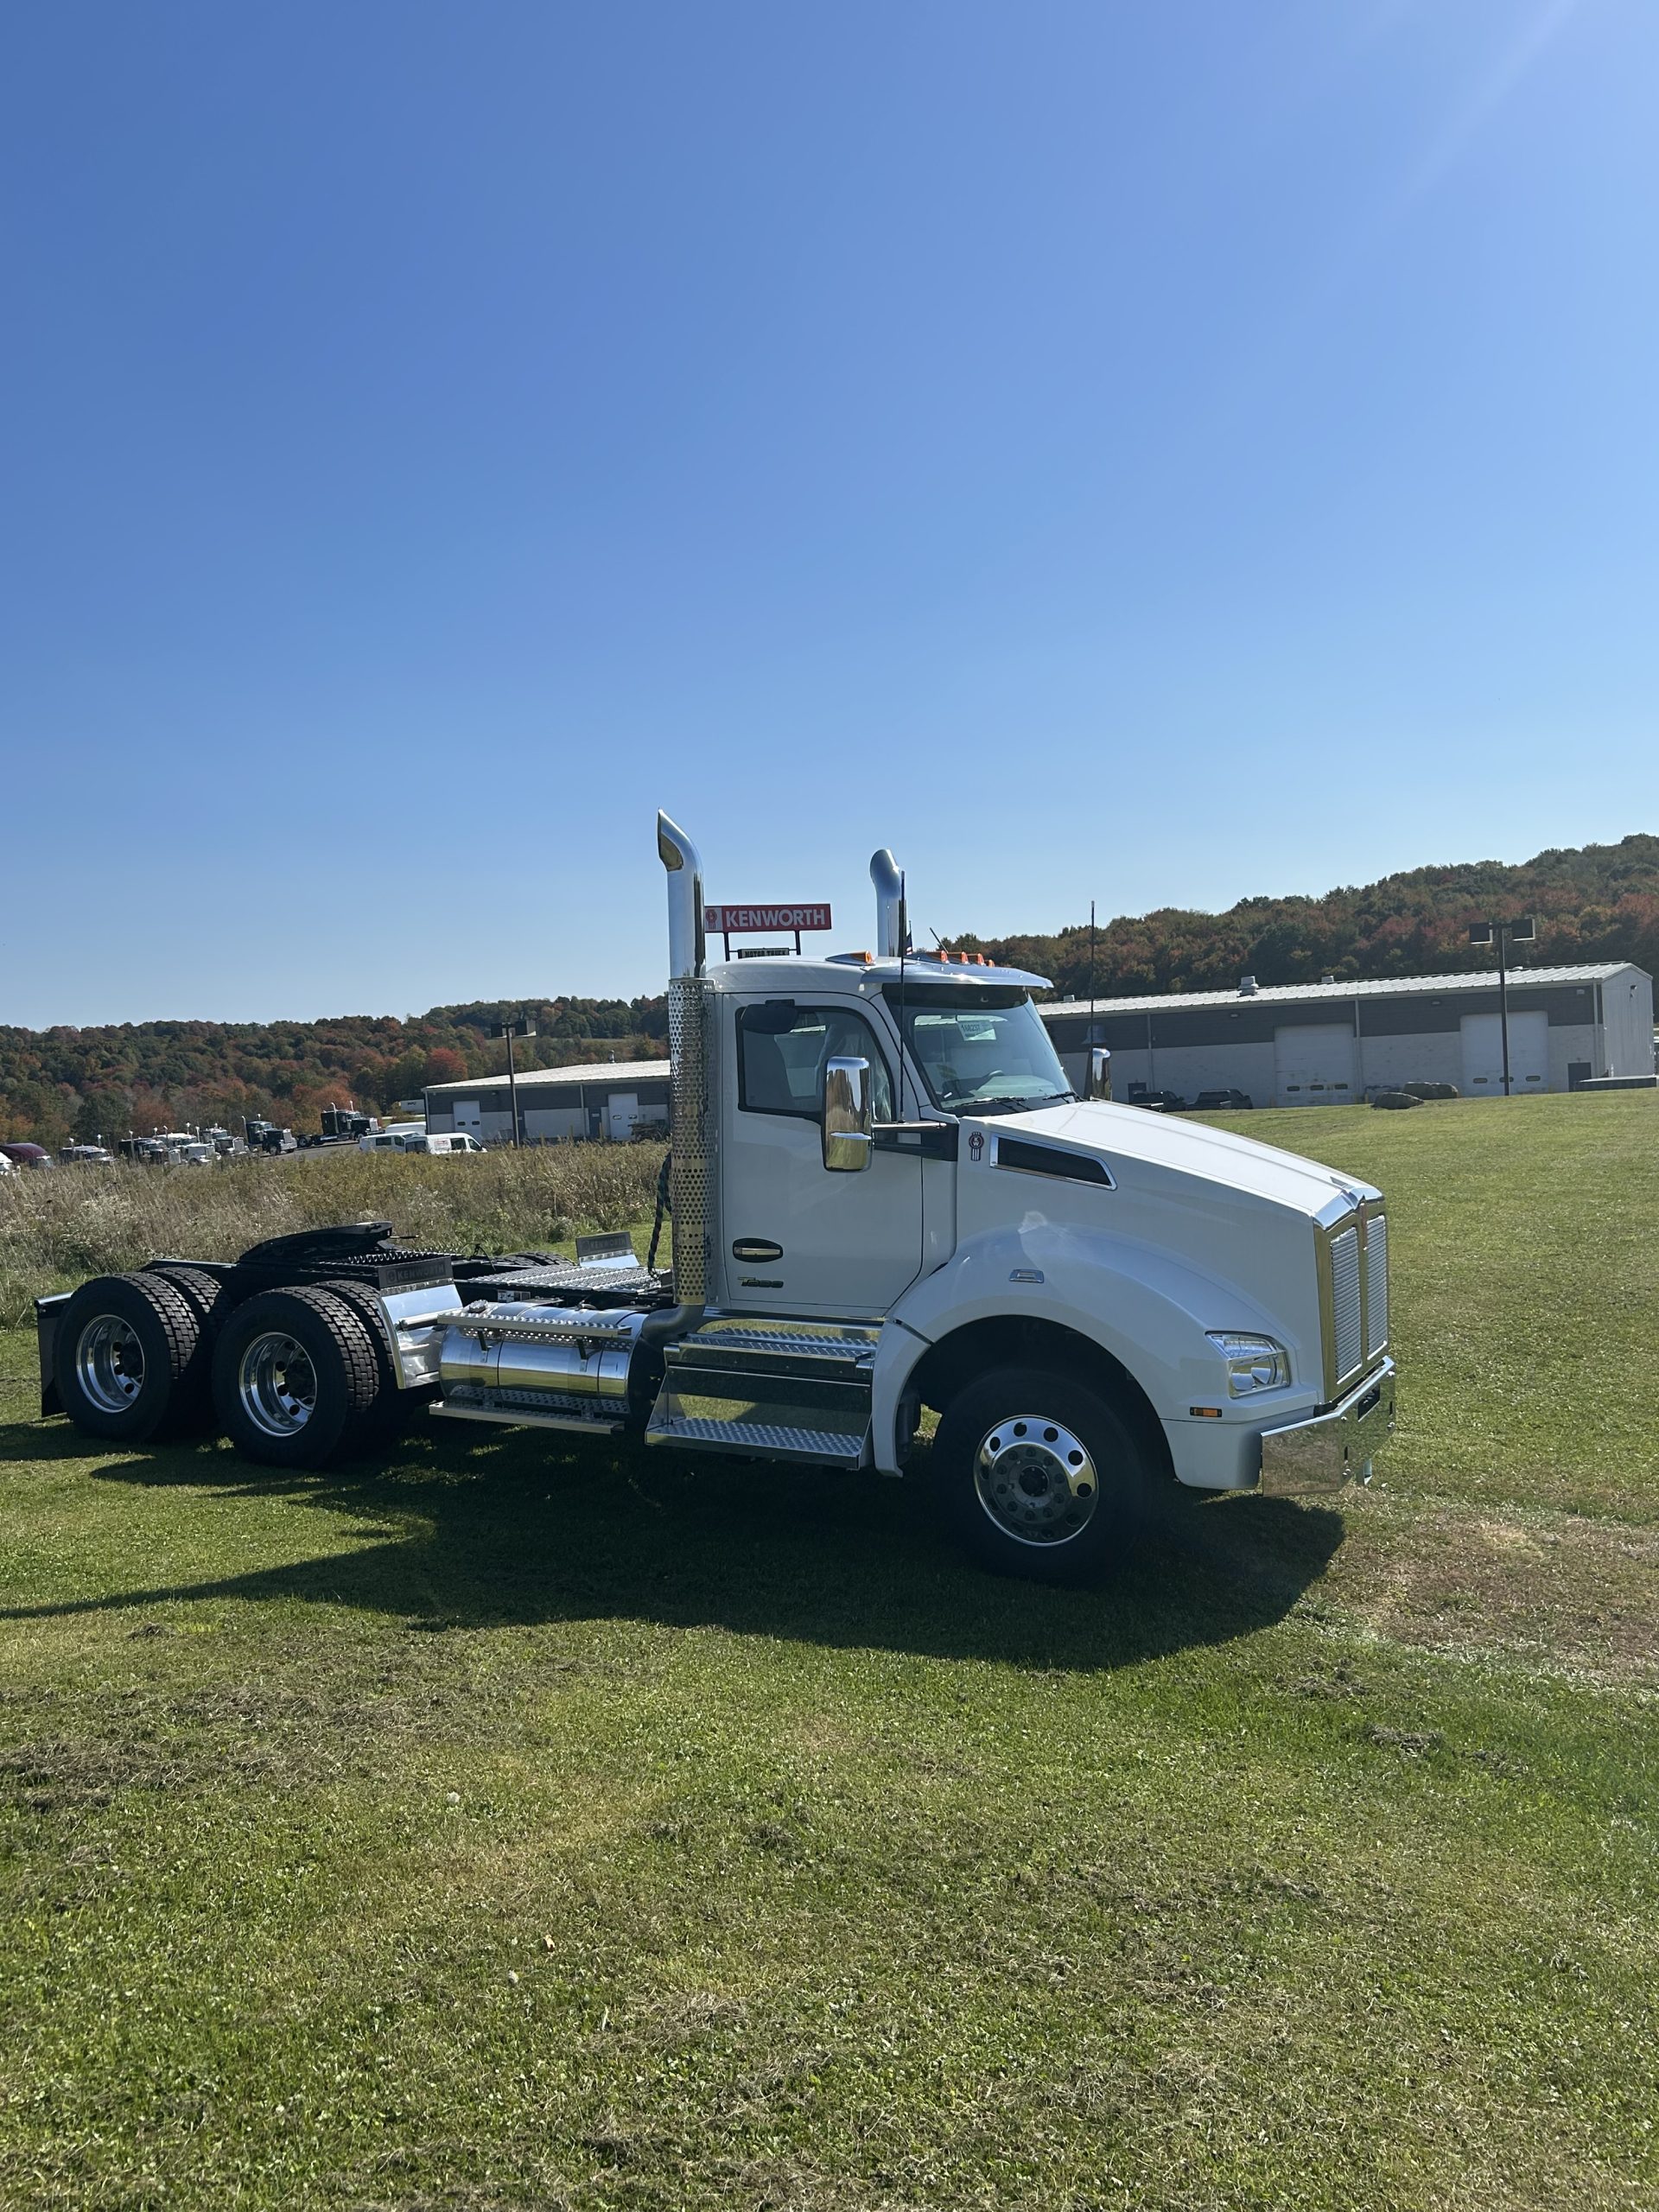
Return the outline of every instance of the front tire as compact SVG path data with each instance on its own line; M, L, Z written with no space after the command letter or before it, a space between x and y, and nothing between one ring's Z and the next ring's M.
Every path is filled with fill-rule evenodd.
M219 1337L213 1360L213 1399L222 1426L242 1456L260 1464L296 1471L315 1471L360 1443L380 1392L374 1344L359 1316L336 1295L316 1288L293 1288L263 1293L236 1309Z
M1101 1392L1052 1368L1011 1366L993 1371L964 1387L944 1410L933 1446L934 1478L942 1513L955 1535L973 1557L991 1571L1054 1584L1090 1585L1103 1580L1133 1554L1144 1516L1149 1479L1146 1456L1128 1423Z

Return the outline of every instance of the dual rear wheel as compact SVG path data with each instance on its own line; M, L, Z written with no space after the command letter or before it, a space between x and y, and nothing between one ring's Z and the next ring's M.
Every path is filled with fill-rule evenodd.
M332 1289L292 1288L262 1293L235 1309L219 1336L213 1357L213 1399L222 1427L243 1455L263 1464L308 1470L321 1467L336 1455L374 1442L382 1427L383 1370L369 1319Z
M80 1287L71 1297L60 1324L55 1365L59 1393L65 1409L82 1433L116 1443L137 1444L197 1432L210 1402L211 1344L205 1340L198 1313L183 1290L154 1274L99 1278Z
M339 1455L385 1440L404 1410L390 1352L372 1305L357 1285L271 1290L233 1306L217 1278L203 1270L179 1268L90 1281L73 1294L59 1325L54 1365L63 1408L83 1433L131 1446L223 1429L244 1456L264 1465L313 1471Z

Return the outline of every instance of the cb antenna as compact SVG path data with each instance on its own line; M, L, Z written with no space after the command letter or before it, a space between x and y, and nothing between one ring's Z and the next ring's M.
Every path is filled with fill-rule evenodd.
M898 925L899 968L899 1024L900 1031L900 1087L899 1117L901 1122L906 1119L906 1066L909 1041L906 1019L906 966L909 944L909 934L906 874L901 869L899 878L899 897Z
M1093 1054L1096 1043L1096 901L1091 898L1090 927L1090 1014L1085 1079L1085 1097L1093 1099L1094 1070Z

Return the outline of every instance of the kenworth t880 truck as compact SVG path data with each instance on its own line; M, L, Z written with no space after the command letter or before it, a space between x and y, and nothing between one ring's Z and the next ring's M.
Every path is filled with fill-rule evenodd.
M671 1268L640 1264L626 1238L580 1240L575 1262L544 1252L486 1257L407 1249L374 1223L266 1242L231 1262L165 1260L38 1302L43 1408L111 1442L223 1429L248 1459L304 1470L384 1441L417 1403L439 1416L894 1477L925 1461L944 1516L986 1565L1052 1581L1089 1581L1124 1554L1152 1487L1171 1480L1206 1491L1319 1491L1364 1477L1394 1419L1384 1202L1379 1191L1269 1146L1072 1092L1031 998L1043 977L910 948L901 878L888 852L875 855L876 948L819 958L782 953L709 964L700 857L688 836L658 817L669 903ZM939 1416L929 1447L918 1452L925 1408Z

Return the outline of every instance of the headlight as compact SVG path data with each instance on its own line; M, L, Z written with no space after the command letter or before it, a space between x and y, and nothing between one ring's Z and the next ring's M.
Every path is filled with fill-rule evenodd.
M1286 1386L1291 1379L1288 1353L1273 1339L1212 1332L1208 1336L1226 1363L1230 1395L1236 1399Z

